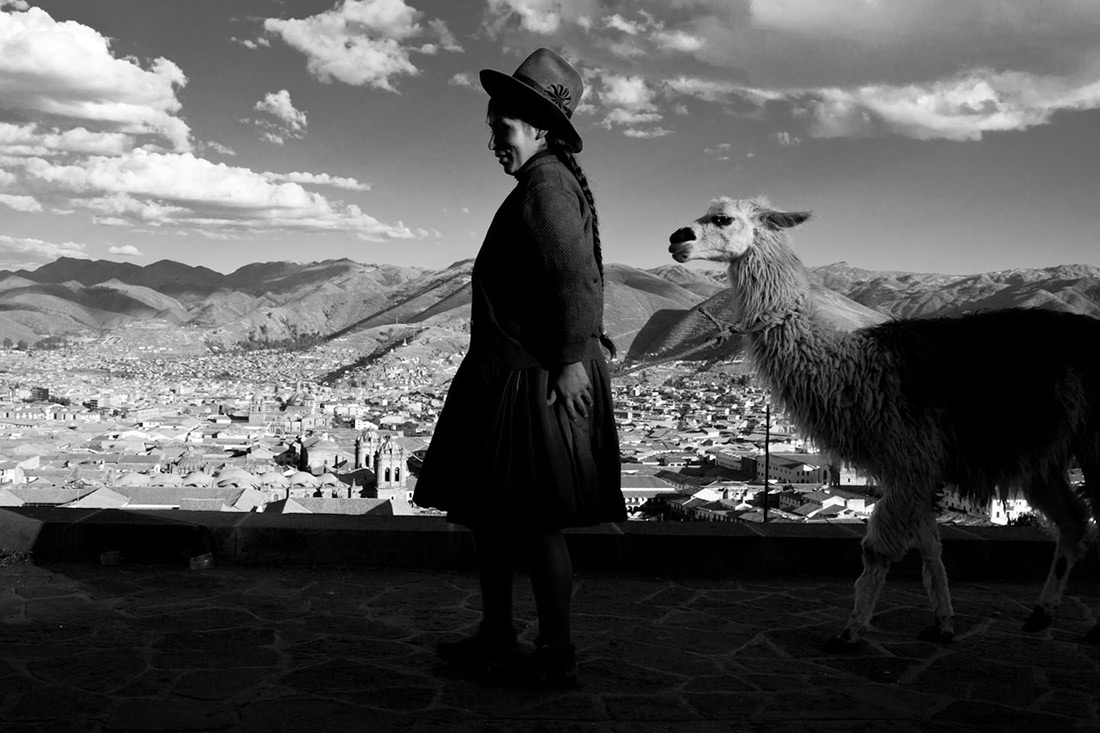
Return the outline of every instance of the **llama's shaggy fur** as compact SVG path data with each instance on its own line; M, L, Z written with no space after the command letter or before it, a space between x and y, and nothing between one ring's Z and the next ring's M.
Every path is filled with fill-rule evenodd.
M855 586L855 608L846 628L831 643L837 649L855 643L865 634L890 564L916 544L922 555L924 577L936 623L922 632L922 638L949 642L953 636L953 615L934 512L934 494L947 483L982 500L1017 489L1058 528L1055 557L1036 607L1024 626L1031 631L1046 627L1061 598L1073 563L1085 549L1089 509L1100 522L1100 319L1036 309L1014 309L953 318L897 320L844 333L828 325L810 296L807 271L790 247L785 230L806 220L810 214L776 212L761 201L716 199L703 217L672 234L669 250L677 261L700 259L728 262L731 288L751 359L789 416L826 452L877 477L882 493L863 541L863 572ZM1070 487L1066 473L1074 456L1085 473L1084 503ZM1088 635L1100 642L1100 623Z

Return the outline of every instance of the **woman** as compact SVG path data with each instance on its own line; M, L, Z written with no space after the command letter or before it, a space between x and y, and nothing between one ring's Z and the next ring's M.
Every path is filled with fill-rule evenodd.
M607 366L601 344L614 348L602 334L603 274L596 209L585 175L574 157L583 144L570 119L584 89L579 73L563 57L547 49L538 49L510 76L490 69L480 72L481 83L489 94L490 147L505 172L517 182L495 215L473 268L470 348L450 388L415 488L414 503L446 510L450 521L470 527L477 546L483 614L477 634L460 641L441 644L437 651L445 661L479 671L511 671L518 651L512 613L513 556L516 545L528 545L539 627L535 650L524 666L539 682L564 686L575 684L576 666L569 625L573 577L571 559L561 529L626 520L620 485L620 461Z

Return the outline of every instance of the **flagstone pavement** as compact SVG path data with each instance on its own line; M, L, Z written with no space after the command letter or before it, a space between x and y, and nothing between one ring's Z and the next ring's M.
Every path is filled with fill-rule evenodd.
M1076 580L1051 630L1029 635L1020 629L1038 591L1037 584L954 583L958 640L946 646L920 642L915 635L929 620L919 579L892 579L883 593L870 640L854 655L827 654L822 643L843 624L851 603L851 580L813 577L659 577L595 572L578 574L574 607L581 687L566 691L490 687L448 673L432 655L435 642L471 632L478 618L477 580L469 573L375 568L215 566L199 570L164 565L18 564L0 568L0 731L31 731L520 731L787 731L1100 731L1100 649L1080 641L1095 620L1100 584ZM529 585L520 581L515 592L525 643L535 635Z

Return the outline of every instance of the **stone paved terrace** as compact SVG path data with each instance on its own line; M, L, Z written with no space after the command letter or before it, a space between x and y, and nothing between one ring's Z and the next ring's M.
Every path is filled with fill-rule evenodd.
M974 571L953 582L959 639L949 647L920 642L915 635L929 620L923 589L911 565L903 564L883 592L870 641L855 655L828 655L822 645L850 612L852 567L833 573L731 568L691 572L692 537L706 538L695 550L722 549L709 541L733 529L681 527L676 546L684 554L679 572L594 567L582 532L569 537L579 551L574 624L582 686L573 691L492 688L450 674L433 658L434 643L472 631L479 614L475 577L465 568L236 562L214 553L214 565L200 570L162 556L155 564L122 553L114 565L56 556L0 568L0 731L29 731L685 731L1100 731L1100 649L1079 641L1095 621L1100 582L1091 565L1075 575L1062 611L1049 631L1028 635L1019 629L1039 589L1033 568L1026 579L981 578ZM985 541L982 556L997 553L996 541L973 536L944 543L950 566ZM516 594L525 643L535 636L530 589L521 575ZM1027 570L1049 561L1050 543L1033 539L1006 554L1035 553L1043 562L1019 564ZM847 562L857 536L816 547ZM0 522L0 538L27 537L26 525ZM44 524L37 536L68 536L68 552L80 556L72 530L50 533Z

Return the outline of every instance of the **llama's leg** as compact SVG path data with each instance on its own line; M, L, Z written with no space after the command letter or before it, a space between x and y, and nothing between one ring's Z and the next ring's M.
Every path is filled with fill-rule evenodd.
M1038 631L1048 627L1064 593L1072 567L1082 552L1087 528L1087 514L1085 506L1075 495L1063 471L1052 471L1045 482L1038 479L1031 481L1025 494L1031 506L1040 511L1056 526L1057 532L1055 551L1051 567L1035 608L1023 624L1024 631Z
M946 571L942 561L942 545L934 511L930 510L920 514L916 537L916 541L922 558L922 577L934 615L934 624L921 631L919 636L922 640L945 643L953 641L954 636L953 623L954 616Z
M1095 522L1100 526L1100 432L1096 433L1091 446L1086 446L1078 452L1078 458L1085 481L1082 492L1088 504ZM1100 644L1100 610L1098 610L1098 620L1096 624L1085 636L1085 640L1094 644Z
M903 486L889 490L877 504L868 523L867 532L862 542L863 572L854 584L855 594L853 611L842 633L827 641L827 650L832 651L844 651L852 648L860 642L868 629L879 596L892 563L902 558L911 545L914 531L914 496L905 492L907 487Z

